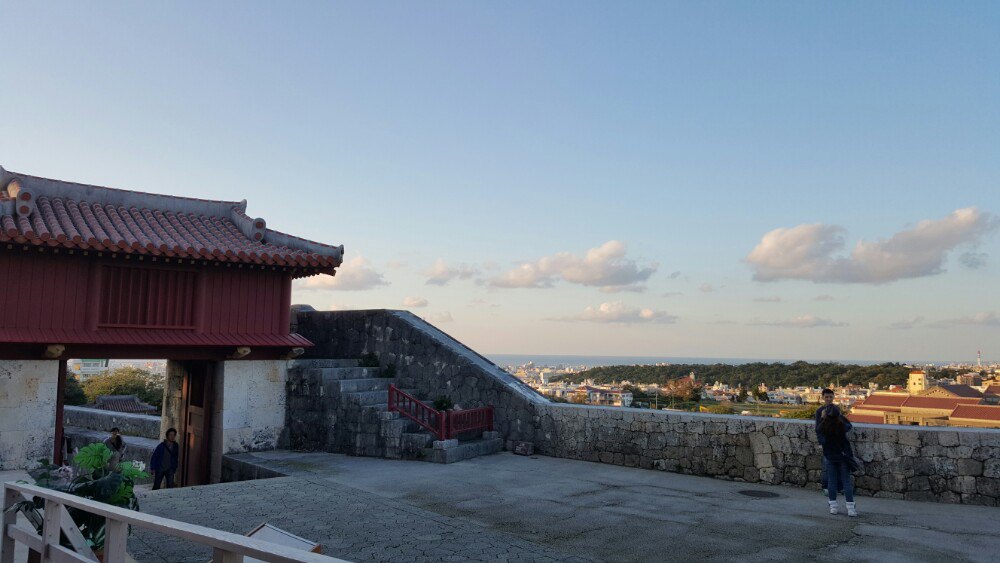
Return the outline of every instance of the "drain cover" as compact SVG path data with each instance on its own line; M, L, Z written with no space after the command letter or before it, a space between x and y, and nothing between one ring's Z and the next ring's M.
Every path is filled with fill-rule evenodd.
M745 496L760 498L775 498L779 497L779 494L773 492L760 490L743 490L738 493Z

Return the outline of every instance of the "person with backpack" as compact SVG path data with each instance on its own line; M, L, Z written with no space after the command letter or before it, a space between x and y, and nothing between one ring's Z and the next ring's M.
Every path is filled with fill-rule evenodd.
M817 427L817 436L827 463L827 485L830 514L838 514L837 490L842 488L845 498L848 517L854 517L858 515L853 493L852 471L855 466L853 451L847 433L851 428L851 423L844 417L839 408L834 407L827 412Z
M109 460L108 467L111 470L117 470L122 460L127 449L127 446L120 434L120 430L117 426L110 430L110 436L104 440L104 444L112 451L112 456Z

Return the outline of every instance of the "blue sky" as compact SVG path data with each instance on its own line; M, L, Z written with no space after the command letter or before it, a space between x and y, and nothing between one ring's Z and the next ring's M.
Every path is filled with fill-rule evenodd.
M1000 8L994 3L581 3L300 3L47 4L2 2L6 44L0 57L0 164L11 170L109 186L214 198L249 199L249 213L265 217L271 227L347 247L347 262L337 278L297 285L295 300L323 308L411 308L482 352L892 360L988 358L1000 359L1000 229Z

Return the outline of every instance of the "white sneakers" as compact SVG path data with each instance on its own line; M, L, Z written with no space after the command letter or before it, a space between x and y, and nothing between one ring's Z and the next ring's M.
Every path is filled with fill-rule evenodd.
M855 502L846 502L847 514L850 517L857 517L858 515ZM829 510L830 514L835 515L839 513L839 507L837 501L829 501Z

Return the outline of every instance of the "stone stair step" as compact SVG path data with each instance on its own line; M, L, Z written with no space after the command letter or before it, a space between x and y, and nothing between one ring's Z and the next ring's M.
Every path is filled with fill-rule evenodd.
M385 404L388 409L388 391L384 390L377 390L375 391L347 392L342 395L346 400L352 404L363 406L369 406Z
M364 378L362 379L342 379L334 382L342 393L346 393L370 391L387 391L394 379L388 378Z
M359 379L369 379L378 378L381 372L381 368L371 368L352 367L348 368L319 368L324 381L333 381Z
M342 368L357 367L359 362L357 359L297 359L292 361L289 367L290 369L299 368Z
M476 457L498 453L503 450L503 442L498 433L483 433L489 436L478 440L463 442L444 448L431 447L423 449L425 461L448 464Z

